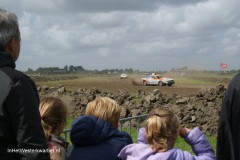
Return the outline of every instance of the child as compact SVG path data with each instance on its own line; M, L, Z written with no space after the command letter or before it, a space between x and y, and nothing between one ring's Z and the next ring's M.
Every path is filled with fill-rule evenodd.
M67 113L67 109L65 105L59 98L53 97L45 97L41 99L39 108L40 112L42 125L45 132L46 137L48 141L48 147L50 152L50 156L51 160L66 160L67 158L66 150L67 146L67 142L63 141L65 140L60 137L60 135L64 128L66 123Z
M71 160L81 160L79 159L86 160L114 160L118 159L118 154L122 148L127 145L132 143L131 137L126 133L118 130L118 126L120 117L121 109L120 107L114 100L107 97L98 97L87 105L85 115L80 117L75 120L72 126L70 133L70 139L74 146L69 158Z
M214 152L211 146L203 134L199 129L200 128L195 128L191 130L186 128L179 129L179 122L176 116L170 110L161 108L155 108L150 114L145 122L144 127L139 130L138 137L138 144L131 144L123 148L119 154L119 157L123 160L128 160L132 159L137 160L199 160L216 160ZM196 155L196 156L186 151L181 151L183 150L173 148L177 138L178 134L192 147L193 151Z

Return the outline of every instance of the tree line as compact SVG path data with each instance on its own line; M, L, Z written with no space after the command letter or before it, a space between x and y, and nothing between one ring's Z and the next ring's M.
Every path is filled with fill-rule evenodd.
M109 74L126 73L133 73L138 71L134 71L132 68L120 69L110 69L96 70L98 69L92 70L87 70L85 69L81 66L75 66L71 65L69 66L67 65L62 68L56 67L40 67L35 70L34 70L30 68L25 72L28 74L69 74L73 73L86 74Z

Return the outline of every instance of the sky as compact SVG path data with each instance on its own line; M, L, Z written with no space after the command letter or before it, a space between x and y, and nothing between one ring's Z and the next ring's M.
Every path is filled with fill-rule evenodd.
M240 69L240 4L239 0L43 0L39 1L29 0L0 0L0 7L15 13L18 17L19 21L21 36L21 51L20 56L16 63L18 69L24 71L30 68L35 70L40 67L57 67L62 68L67 65L81 66L86 70L120 69L131 68L135 70L169 70L179 68L186 66L190 69L199 70L220 70L219 66L221 62L226 63L229 70L236 69Z

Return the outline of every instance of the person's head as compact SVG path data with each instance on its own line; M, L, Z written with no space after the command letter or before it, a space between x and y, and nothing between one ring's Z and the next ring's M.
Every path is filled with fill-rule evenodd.
M41 122L46 135L47 136L51 134L60 135L64 128L66 124L67 114L67 108L65 104L64 104L62 100L56 97L43 97L40 102L39 109L41 117Z
M146 132L146 138L149 145L154 149L158 151L162 151L163 152L173 148L173 147L178 136L179 127L179 123L178 119L175 114L171 111L167 109L161 108L157 108L153 110L152 110L149 115L144 124L144 125Z
M4 51L10 54L13 60L16 61L18 58L20 51L20 44L21 38L20 33L17 16L13 13L12 13L0 8L0 51Z
M104 120L112 124L113 126L118 127L118 123L120 118L121 108L113 99L106 97L97 97L96 99L88 103L88 106L87 104L85 115L89 115L97 117L100 119Z

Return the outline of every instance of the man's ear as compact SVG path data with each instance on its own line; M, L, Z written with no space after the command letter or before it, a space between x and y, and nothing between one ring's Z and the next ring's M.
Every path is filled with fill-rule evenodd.
M10 54L13 60L16 61L19 55L20 49L20 43L18 38L14 37L8 42L8 43L5 48L5 51Z
M5 47L5 51L11 54L12 54L14 49L14 44L15 46L14 41L17 39L15 37L13 38L9 41Z

